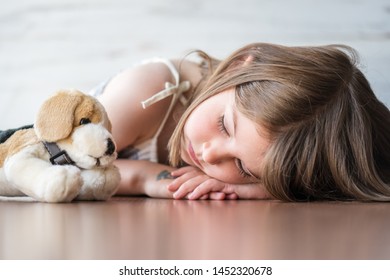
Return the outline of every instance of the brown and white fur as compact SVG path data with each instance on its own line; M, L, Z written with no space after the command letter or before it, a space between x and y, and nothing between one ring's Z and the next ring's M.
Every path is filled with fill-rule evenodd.
M117 155L111 133L111 125L103 106L93 97L82 93L76 90L65 90L59 92L45 102L39 110L34 127L17 131L0 146L0 196L18 196L27 195L38 201L49 202L68 202L74 199L83 200L105 200L111 197L116 190L120 180L119 170L112 164ZM44 142L55 142L60 149L66 152L74 164L56 165L50 162L50 155L44 144Z

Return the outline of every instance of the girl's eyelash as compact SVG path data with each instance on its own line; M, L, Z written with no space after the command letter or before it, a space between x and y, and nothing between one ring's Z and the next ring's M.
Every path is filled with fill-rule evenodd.
M242 164L241 160L237 159L236 160L236 164L239 174L244 178L251 177L251 175L246 172L243 167ZM227 135L229 135L229 134L226 128L224 123L224 119L225 115L223 115L218 118L218 127L221 132Z
M218 120L218 126L219 130L225 134L229 135L228 134L228 132L225 126L224 122L224 118L225 116L223 115L219 117Z
M246 172L245 171L242 165L242 164L241 160L237 159L236 160L236 164L239 174L244 178L251 177L251 175ZM229 134L225 126L224 121L224 115L223 115L218 118L218 127L221 132L227 135L229 135Z
M240 175L245 178L250 177L251 177L251 175L244 171L241 160L237 159L236 162L237 167Z

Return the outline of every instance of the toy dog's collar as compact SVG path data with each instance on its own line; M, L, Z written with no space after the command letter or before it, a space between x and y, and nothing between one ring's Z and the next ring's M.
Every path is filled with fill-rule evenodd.
M65 151L60 149L56 143L43 141L43 143L46 149L49 153L51 157L50 158L50 162L54 165L73 165L75 164Z

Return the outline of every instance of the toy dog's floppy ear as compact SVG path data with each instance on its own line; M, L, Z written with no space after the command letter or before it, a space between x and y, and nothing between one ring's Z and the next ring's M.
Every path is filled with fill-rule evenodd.
M77 92L72 90L68 91L60 91L52 97L45 101L42 105L38 113L34 127L37 135L41 139L50 142L54 142L68 137L71 133L73 129L74 117L76 108L82 101L82 97Z

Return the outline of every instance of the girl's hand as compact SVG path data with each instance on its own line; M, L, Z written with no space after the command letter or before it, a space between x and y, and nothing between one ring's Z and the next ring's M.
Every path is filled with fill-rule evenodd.
M216 200L231 199L269 199L271 197L262 184L229 184L210 177L197 168L192 166L187 166L171 172L172 176L177 177L168 186L169 191L174 192L173 196L176 200L185 197L189 199L212 199Z
M187 198L192 200L199 199L211 199L215 200L232 199L237 199L237 195L234 193L227 194L223 191L226 187L226 183L222 182L207 175L197 168L192 166L185 166L187 167L180 168L172 172L171 175L176 178L168 185L168 190L172 192L175 199Z

